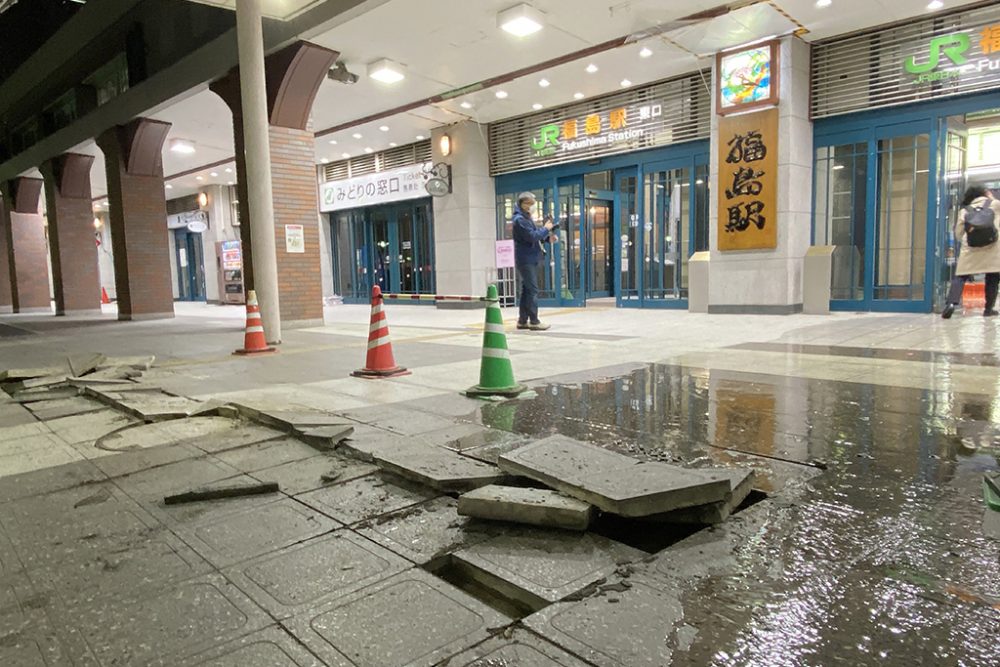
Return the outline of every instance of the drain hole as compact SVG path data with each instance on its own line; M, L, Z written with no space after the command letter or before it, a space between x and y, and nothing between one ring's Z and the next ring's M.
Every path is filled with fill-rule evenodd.
M548 602L526 592L515 589L508 583L488 573L458 561L450 556L446 556L425 565L424 569L448 583L456 587L495 610L514 620L520 620L547 606Z
M590 527L591 532L649 553L656 553L686 538L703 529L704 525L671 524L629 519L609 514L601 514Z

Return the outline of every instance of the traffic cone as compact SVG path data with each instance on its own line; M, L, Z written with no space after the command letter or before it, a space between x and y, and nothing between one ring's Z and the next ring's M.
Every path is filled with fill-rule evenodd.
M515 381L502 319L502 315L499 305L496 285L490 285L488 289L486 314L479 384L467 390L466 395L473 397L500 396L513 398L525 391L526 387Z
M102 285L101 292L101 304L103 305L110 304L111 302L105 289Z
M352 376L370 379L392 377L411 374L406 368L397 366L394 359L386 316L383 307L381 288L377 285L372 289L372 305L366 364L364 368L353 372Z
M267 345L255 291L249 290L247 297L247 318L244 348L237 350L232 354L245 355L276 352L275 348Z

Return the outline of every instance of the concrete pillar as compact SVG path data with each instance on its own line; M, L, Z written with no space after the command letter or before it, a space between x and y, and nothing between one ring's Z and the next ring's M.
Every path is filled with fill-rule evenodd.
M246 289L256 289L263 313L266 307L260 287L271 280L276 281L275 312L280 320L280 327L264 318L265 334L269 342L279 342L272 334L281 327L312 326L323 323L322 274L320 263L320 220L318 208L318 188L315 167L314 135L308 121L316 92L339 53L304 42L299 42L266 58L267 104L264 126L266 162L256 162L247 143L258 130L245 113L245 86L241 86L241 70L235 70L210 86L233 111L240 219L252 221L241 226L244 255ZM262 201L266 195L267 202L257 201L265 207L271 205L266 223L258 224L252 205L255 197ZM268 170L264 192L252 182L254 171L260 169L262 163ZM302 245L288 243L288 238L296 238L301 230ZM261 272L262 266L275 277Z
M166 206L163 178L162 147L170 127L169 123L147 119L137 119L128 125L112 128L100 136L97 141L105 156L108 190L110 229L114 257L116 294L120 320L137 320L170 318L174 316Z
M496 197L493 179L489 173L489 158L484 129L471 120L432 131L432 150L435 163L444 162L451 166L453 190L451 194L433 199L437 288L438 293L484 295L487 284L496 280L495 244L496 240ZM444 133L450 137L451 155L445 158L440 151L440 138ZM451 302L442 308L463 302Z
M2 194L5 205L0 208L2 212L2 226L7 237L8 263L12 308L14 313L51 312L50 286L47 255L47 244L44 218L39 211L40 196L43 186L42 179L21 177L2 184Z
M797 37L782 38L779 48L779 122L777 209L776 216L778 241L776 249L718 252L719 214L717 193L730 185L720 182L718 117L715 113L716 95L713 99L711 168L712 194L710 201L710 229L711 271L709 313L736 313L787 314L802 311L802 278L804 258L810 243L811 231L812 155L812 125L809 119L809 45ZM713 91L718 84L713 73Z
M94 159L91 155L65 154L43 164L41 168L45 182L46 210L49 233L49 244L56 315L79 314L101 314L100 281L93 213L90 174Z

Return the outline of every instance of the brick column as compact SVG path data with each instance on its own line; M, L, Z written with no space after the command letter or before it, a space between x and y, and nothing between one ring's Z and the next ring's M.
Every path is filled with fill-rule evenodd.
M43 216L39 212L39 202L43 183L42 179L20 177L2 185L5 206L0 207L3 216L2 223L6 237L12 308L14 313L51 312L51 307L46 234Z
M66 154L44 164L41 168L45 181L46 211L49 228L49 244L56 315L77 314L97 314L101 312L100 280L97 251L94 234L90 172L94 159L92 155Z
M281 327L310 326L323 323L322 279L317 181L315 167L314 133L308 126L308 118L316 92L338 53L302 41L268 57L265 62L270 126L269 133L279 294ZM246 289L253 289L253 266L246 266L252 256L246 192L246 170L238 70L234 70L226 77L212 84L210 88L223 99L233 112L235 145L242 241L244 246L245 280ZM303 253L287 253L285 236L287 225L302 225L305 247Z
M116 293L120 320L139 320L169 318L174 317L168 232L162 161L162 147L170 127L169 123L147 119L138 119L127 125L113 128L98 137L98 143L105 156L108 190L110 227L114 258Z

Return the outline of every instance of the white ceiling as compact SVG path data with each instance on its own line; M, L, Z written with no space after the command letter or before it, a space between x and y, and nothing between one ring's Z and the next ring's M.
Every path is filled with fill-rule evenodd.
M685 24L676 19L714 7L716 0L534 0L530 3L546 15L546 28L526 38L515 38L496 27L496 13L514 4L517 0L436 0L432 2L390 1L311 40L339 52L348 69L361 77L357 84L347 85L327 79L322 84L313 107L312 122L316 131L348 123L350 128L316 139L316 162L340 160L345 153L353 156L415 141L418 135L429 136L433 128L467 119L488 122L533 112L534 103L550 107L572 102L577 91L589 97L619 90L624 78L636 86L711 65L711 58L698 58L702 54L805 27L803 38L810 41L898 20L929 15L927 0L835 0L826 8L817 7L814 0L775 0L754 5L702 24ZM195 143L196 153L186 156L164 150L164 167L169 176L233 157L232 119L225 104L205 88L152 115L173 124L169 138L185 138ZM359 125L353 121L553 59L632 34L629 44L444 102L428 105ZM229 164L170 180L169 198L195 192L205 183L227 184L235 175L224 172ZM395 85L380 84L366 76L367 64L382 57L407 65L407 79ZM96 156L93 179L95 197L106 193L103 160L92 142L77 149ZM945 10L975 1L946 0ZM644 46L654 52L650 58L638 56ZM552 82L546 89L537 84L542 77ZM232 4L231 0L207 0L213 4ZM599 68L594 74L585 72L590 63ZM505 99L496 98L497 89L508 93ZM290 0L304 6L307 0Z

